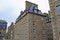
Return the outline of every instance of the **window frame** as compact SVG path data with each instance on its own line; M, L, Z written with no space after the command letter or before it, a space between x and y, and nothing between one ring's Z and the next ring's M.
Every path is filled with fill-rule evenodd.
M57 7L56 5L56 10L57 14L60 14L60 5L58 5ZM58 12L58 10L59 10L59 11Z

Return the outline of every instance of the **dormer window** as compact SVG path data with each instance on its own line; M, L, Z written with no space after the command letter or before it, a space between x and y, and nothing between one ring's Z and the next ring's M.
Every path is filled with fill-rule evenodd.
M31 5L29 9L29 12L33 12L34 5Z
M34 10L34 13L37 13L37 10Z
M38 8L34 6L34 13L37 13Z
M39 9L36 7L35 5L35 9Z
M39 10L38 9L38 14L42 14L43 13Z
M50 16L47 16L46 19L46 23L50 23L51 21L51 20Z
M38 7L36 5L32 4L29 9L29 12L37 13L37 11Z

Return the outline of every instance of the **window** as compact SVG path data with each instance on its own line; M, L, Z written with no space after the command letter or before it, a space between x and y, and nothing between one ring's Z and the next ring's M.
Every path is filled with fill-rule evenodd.
M29 10L29 12L33 12L33 9L34 5L32 4Z
M36 33L36 29L32 29L34 30L32 31Z
M1 36L0 39L1 40L3 40Z
M33 21L33 27L36 27L36 23L37 22Z
M0 25L0 29L2 29L2 27L4 26Z
M0 31L0 36L1 38L2 34Z
M5 29L5 26L3 26L3 29Z
M34 7L34 13L37 13L38 8L35 6Z
M39 9L38 12L39 14L43 14L42 13Z
M54 0L57 1L59 0Z
M34 10L34 13L37 13L37 10Z
M33 29L33 33L36 34L36 29Z
M1 35L1 31L0 33Z
M48 16L46 18L46 23L50 23L51 22L51 18L52 17Z
M37 12L38 7L35 5L33 3L29 9L29 13L30 12L38 13Z
M57 13L60 14L60 6L57 6Z
M33 40L36 40L36 35L34 35L33 38Z
M33 21L33 25L36 25L35 22L36 21Z
M35 6L34 9L38 10L37 9L39 8Z

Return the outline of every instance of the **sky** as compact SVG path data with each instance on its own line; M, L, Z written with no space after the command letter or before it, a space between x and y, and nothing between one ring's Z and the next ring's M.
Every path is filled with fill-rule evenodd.
M44 12L49 13L47 12L51 9L49 9L49 5L48 0L0 0L0 19L5 20L8 22L8 26L12 23L10 22L15 22L17 17L20 15L20 11L25 9L25 1L29 1L33 3L38 4L38 8L44 13Z

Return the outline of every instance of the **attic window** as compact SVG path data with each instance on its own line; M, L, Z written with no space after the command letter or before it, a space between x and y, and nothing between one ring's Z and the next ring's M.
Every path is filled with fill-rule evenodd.
M38 7L36 5L32 4L29 9L29 12L37 13L37 11Z
M29 9L29 12L33 12L33 9L34 5L31 5Z

